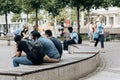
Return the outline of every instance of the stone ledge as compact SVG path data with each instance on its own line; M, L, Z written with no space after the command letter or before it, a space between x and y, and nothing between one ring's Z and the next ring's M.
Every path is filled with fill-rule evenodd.
M99 53L99 51L96 47L92 47L86 44L72 44L74 45L70 45L68 48L69 53L72 53L70 54L74 53L75 55L75 53L80 54L94 54Z
M75 80L91 72L96 69L100 62L99 51L97 51L96 54L69 54L67 53L62 55L64 56L60 62L58 63L44 63L43 65L35 66L20 66L20 67L7 70L3 71L0 71L0 79L2 80L28 80L28 78L30 78L29 80L41 80L39 79L44 80ZM4 78L7 76L9 78ZM13 78L14 76L14 79Z

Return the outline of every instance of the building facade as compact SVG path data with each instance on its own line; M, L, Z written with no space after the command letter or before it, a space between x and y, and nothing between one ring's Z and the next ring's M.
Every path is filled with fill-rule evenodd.
M109 7L108 10L103 9L93 10L91 13L91 14L98 15L102 16L104 24L105 24L105 27L113 28L117 28L120 27L120 8L116 7Z

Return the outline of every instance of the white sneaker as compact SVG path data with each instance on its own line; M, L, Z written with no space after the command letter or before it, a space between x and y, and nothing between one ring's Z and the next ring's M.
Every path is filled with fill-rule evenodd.
M105 49L103 47L100 52L103 53L105 53Z
M68 53L68 51L67 50L63 50L63 53Z

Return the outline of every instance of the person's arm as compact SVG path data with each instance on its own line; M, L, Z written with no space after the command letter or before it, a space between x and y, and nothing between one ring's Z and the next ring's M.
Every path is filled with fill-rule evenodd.
M74 38L71 39L76 39L77 35L77 33L72 33L72 37Z
M19 51L16 52L14 57L20 57L21 56L21 52Z
M52 63L56 63L60 61L60 59L51 58L46 55L44 57L44 61L47 62Z
M29 35L27 33L23 33L23 38L29 38Z
M22 47L20 43L20 45L16 44L15 47L15 55L12 57L20 57L22 52Z

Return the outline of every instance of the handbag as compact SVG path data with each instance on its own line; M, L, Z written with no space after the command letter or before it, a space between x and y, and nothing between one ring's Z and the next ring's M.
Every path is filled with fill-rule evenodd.
M99 33L98 32L94 32L93 36L94 40L95 40L99 38Z

